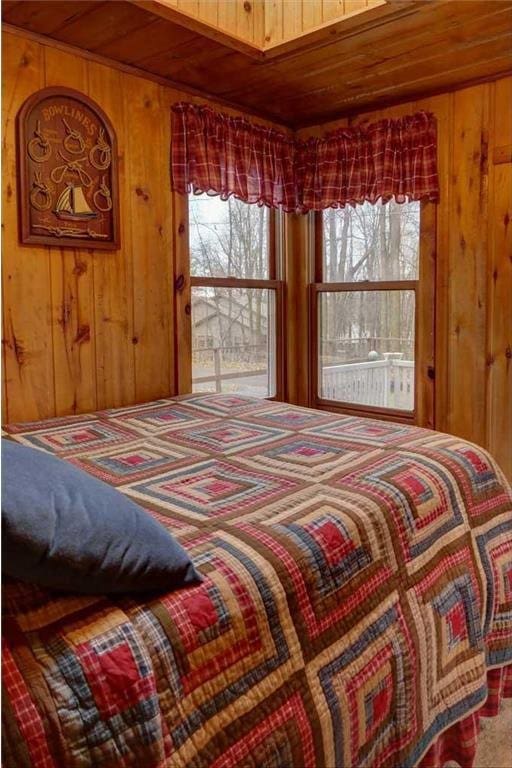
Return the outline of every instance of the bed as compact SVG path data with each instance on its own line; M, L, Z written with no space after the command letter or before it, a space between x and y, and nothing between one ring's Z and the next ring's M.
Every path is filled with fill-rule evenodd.
M188 550L204 579L200 585L166 594L115 598L66 595L11 581L4 584L4 724L3 759L5 768L60 767L277 768L423 766L442 737L473 718L489 699L489 680L502 693L512 694L512 490L487 452L456 437L399 424L337 415L242 396L201 395L5 428L9 438L57 455L121 490L165 524Z

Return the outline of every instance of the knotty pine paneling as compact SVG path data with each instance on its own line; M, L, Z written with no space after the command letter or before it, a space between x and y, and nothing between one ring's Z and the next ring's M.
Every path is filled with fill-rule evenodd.
M435 421L437 429L458 435L488 448L499 462L508 477L512 479L512 159L506 151L496 153L496 149L510 147L512 139L512 76L498 80L368 113L352 118L352 122L404 115L422 109L434 112L438 122L438 161L441 191L440 202L437 208L436 263L436 346ZM347 123L345 119L298 132L304 137ZM495 157L509 158L506 162L495 163Z
M179 10L234 36L259 46L263 46L265 15L265 0L166 0L167 4L175 7Z
M11 33L3 33L3 132L4 138L3 175L3 418L9 421L26 421L142 402L176 393L176 372L174 283L175 267L172 196L170 186L170 109L173 102L181 99L205 101L70 52ZM21 246L18 241L15 141L15 117L25 99L35 91L48 85L64 85L85 92L105 110L114 124L118 138L121 227L121 249L113 252L38 246Z
M265 22L265 31L264 46L268 46L291 39L325 24L342 18L347 15L380 5L382 0L265 0L264 6Z
M499 458L508 477L512 479L512 150L512 76L496 82L491 90L490 101L494 124L489 151L489 255L490 263L486 271L488 296L486 306L486 371L488 375L486 391L486 442L491 452ZM507 162L498 162L498 150L507 146L509 151L501 154L508 158Z
M135 316L134 305L148 279L158 279L168 285L169 255L160 243L169 243L171 223L162 208L170 203L169 183L162 184L162 168L169 153L169 114L158 115L167 128L167 135L153 129L147 105L158 86L60 50L5 33L3 37L4 96L4 187L3 306L6 397L3 416L10 421L23 421L116 406L143 400L149 392L157 398L173 391L174 383L171 371L172 339L172 294L150 298L154 305L145 307L138 301L139 312ZM64 85L87 93L103 107L116 127L120 157L121 250L102 254L91 249L19 246L16 219L15 116L24 100L34 91L48 85ZM153 146L146 154L148 167L128 178L127 165L135 162L128 148L130 132L132 144L151 138ZM154 318L170 314L157 334ZM147 216L141 215L140 200L158 200L147 205ZM142 359L143 370L136 379L137 362ZM161 348L158 354L147 350L154 345Z
M3 349L3 376L5 383L4 407L6 416L26 420L49 417L55 414L55 392L52 333L51 273L49 251L45 248L21 248L18 244L18 234L15 133L15 120L19 107L31 94L44 86L44 54L41 46L28 41L20 44L6 36L2 45L4 84L2 119L4 136L3 149L3 238L2 261Z
M88 411L96 409L95 344L96 340L94 310L93 262L95 253L89 249L47 248L50 260L52 319L52 342L54 358L55 390L55 405L57 413L71 413L77 410ZM87 93L87 63L84 59L61 51L45 49L43 55L45 86L62 85Z
M167 4L175 7L179 10L237 37L263 48L283 41L292 39L325 23L340 19L349 14L362 11L380 4L383 0L191 0L166 0Z

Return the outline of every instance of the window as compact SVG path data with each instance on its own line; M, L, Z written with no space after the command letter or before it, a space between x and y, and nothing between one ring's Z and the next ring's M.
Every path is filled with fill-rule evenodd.
M422 236L425 225L433 216L432 208L416 202L401 204L391 201L385 205L368 203L342 209L329 209L316 217L315 282L312 287L313 305L313 404L337 406L344 410L393 416L407 420L428 423L432 420L432 395L426 397L423 388L430 387L433 376L433 274L427 274L432 265L424 264ZM421 388L421 418L418 419L419 388Z
M276 259L274 213L267 208L246 204L231 197L226 201L207 195L190 195L189 200L189 234L191 295L192 391L197 392L210 391L245 394L262 397L280 396L282 385L280 370L280 327L282 283L277 279L278 267Z

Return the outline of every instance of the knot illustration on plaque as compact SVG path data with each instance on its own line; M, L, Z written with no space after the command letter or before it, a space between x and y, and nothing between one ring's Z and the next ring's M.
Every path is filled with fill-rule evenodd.
M64 220L73 221L87 219L95 219L99 214L91 209L85 197L82 187L68 184L59 197L57 201L54 213L59 219Z
M119 249L119 209L116 135L108 117L97 104L82 93L63 87L51 87L34 93L24 104L17 117L18 139L18 163L20 207L20 238L22 243L110 249Z

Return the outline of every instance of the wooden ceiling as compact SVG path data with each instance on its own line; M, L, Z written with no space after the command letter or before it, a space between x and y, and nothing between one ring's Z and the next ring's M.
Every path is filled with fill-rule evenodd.
M512 0L392 0L355 16L336 21L264 50L153 0L3 0L2 11L3 22L107 58L165 80L175 86L254 113L293 128L319 123L352 113L422 96L512 71Z

